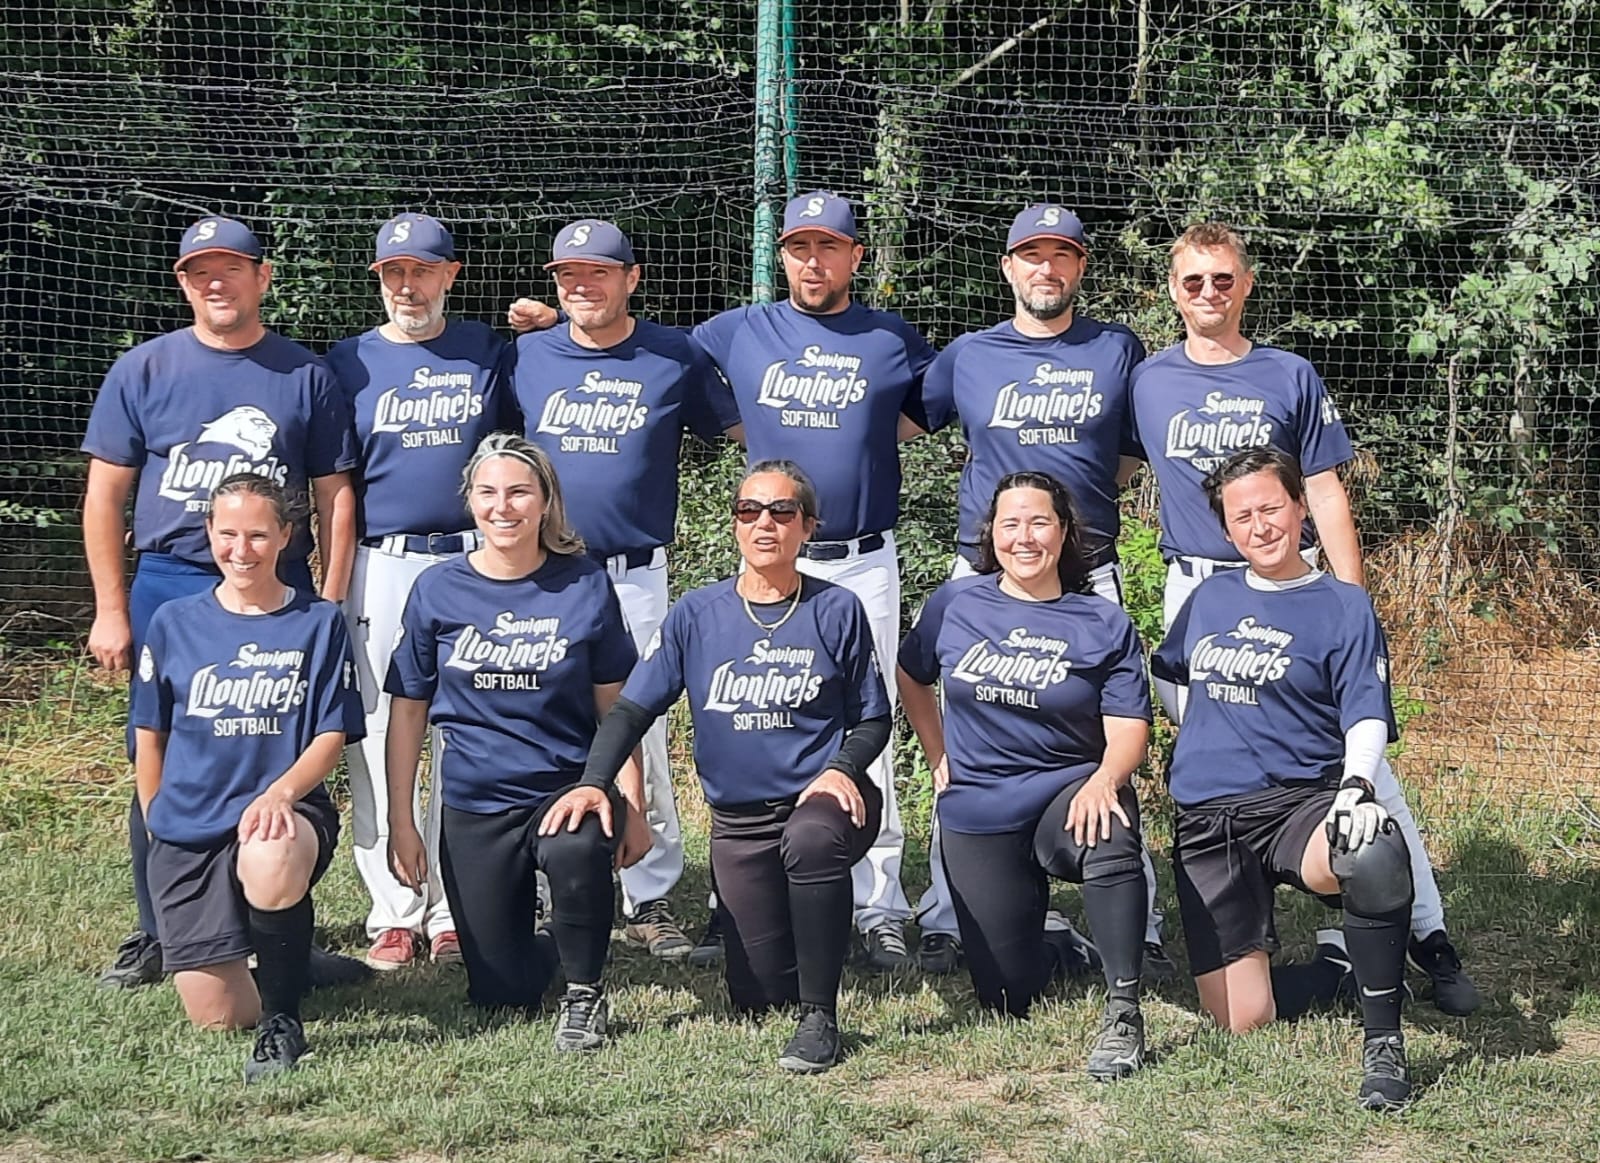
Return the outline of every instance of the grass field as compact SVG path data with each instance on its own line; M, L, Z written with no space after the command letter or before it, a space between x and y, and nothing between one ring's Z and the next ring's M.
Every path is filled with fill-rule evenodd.
M459 973L423 967L359 988L315 994L306 1009L315 1054L297 1075L246 1091L238 1077L249 1039L189 1030L170 986L114 995L93 980L132 921L121 820L127 786L116 751L118 703L114 686L62 670L0 720L0 1163L39 1159L922 1160L1588 1160L1600 1160L1600 822L1574 799L1564 811L1515 814L1487 805L1433 822L1430 832L1458 942L1491 1003L1474 1019L1447 1019L1421 1000L1406 1012L1417 1102L1401 1117L1368 1117L1354 1107L1360 1025L1349 1014L1322 1016L1233 1040L1198 1019L1190 985L1164 988L1146 1005L1154 1062L1140 1077L1104 1088L1082 1072L1102 1001L1096 988L1066 988L1025 1023L1000 1022L975 1011L964 979L848 975L842 1015L850 1057L821 1078L785 1077L774 1064L791 1022L744 1023L728 1017L718 976L657 964L617 943L609 985L620 1030L606 1050L575 1060L550 1050L550 1013L530 1022L470 1013ZM327 943L355 951L364 907L347 854L319 889L319 925ZM1318 907L1285 896L1280 923L1291 953L1307 954ZM698 924L704 864L702 815L688 812L694 831L684 911ZM908 845L908 888L926 883L920 834ZM1061 889L1058 902L1077 913L1074 893Z

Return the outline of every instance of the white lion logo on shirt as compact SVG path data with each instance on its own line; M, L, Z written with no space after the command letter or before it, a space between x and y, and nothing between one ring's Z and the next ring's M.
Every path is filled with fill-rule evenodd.
M261 408L253 406L240 406L230 410L202 428L196 443L216 442L231 445L247 453L256 461L264 459L271 453L273 440L277 431L277 425Z

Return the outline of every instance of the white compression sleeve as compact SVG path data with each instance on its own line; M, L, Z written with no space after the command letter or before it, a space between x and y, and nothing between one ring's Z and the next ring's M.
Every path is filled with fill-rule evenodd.
M1358 777L1370 785L1375 784L1377 770L1383 759L1388 739L1388 726L1383 720L1368 718L1353 724L1345 733L1344 778Z

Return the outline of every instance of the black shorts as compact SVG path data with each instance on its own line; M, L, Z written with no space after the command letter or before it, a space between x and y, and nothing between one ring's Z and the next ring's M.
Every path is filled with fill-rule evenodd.
M169 972L197 969L243 959L252 952L248 926L248 907L236 873L237 837L232 834L208 845L183 845L151 837L147 867L164 967ZM338 814L331 802L318 798L296 804L296 813L311 826L319 844L310 884L316 885L332 861L339 832Z
M1299 875L1304 850L1332 804L1338 786L1315 780L1178 807L1173 849L1177 893L1192 973L1197 976L1220 969L1255 951L1276 952L1278 943L1273 921L1274 887L1283 884L1311 893ZM1322 900L1337 906L1337 896Z

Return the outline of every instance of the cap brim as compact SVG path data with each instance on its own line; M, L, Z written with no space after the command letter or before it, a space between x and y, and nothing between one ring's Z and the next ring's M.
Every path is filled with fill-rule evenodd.
M815 225L806 225L789 229L780 234L777 241L781 242L795 235L808 232L820 233L854 244L859 243L857 238L825 226Z
M385 264L390 262L407 259L432 264L441 264L460 260L453 257L442 257L434 255L424 254L398 253L373 261L369 266L369 270L376 270Z
M174 271L181 270L186 263L198 257L210 254L229 254L255 262L264 262L264 257L259 254L253 254L232 248L222 247L210 247L201 250L197 250L180 257L174 264Z
M594 256L574 255L551 260L543 265L543 269L550 270L568 263L586 263L592 265L608 265L620 267L625 267L631 264L625 260L607 256Z
M1077 239L1061 233L1044 231L1030 234L1014 243L1009 244L1007 250L1008 254L1031 242L1046 239L1061 241L1071 246L1085 256L1089 253L1085 244Z

